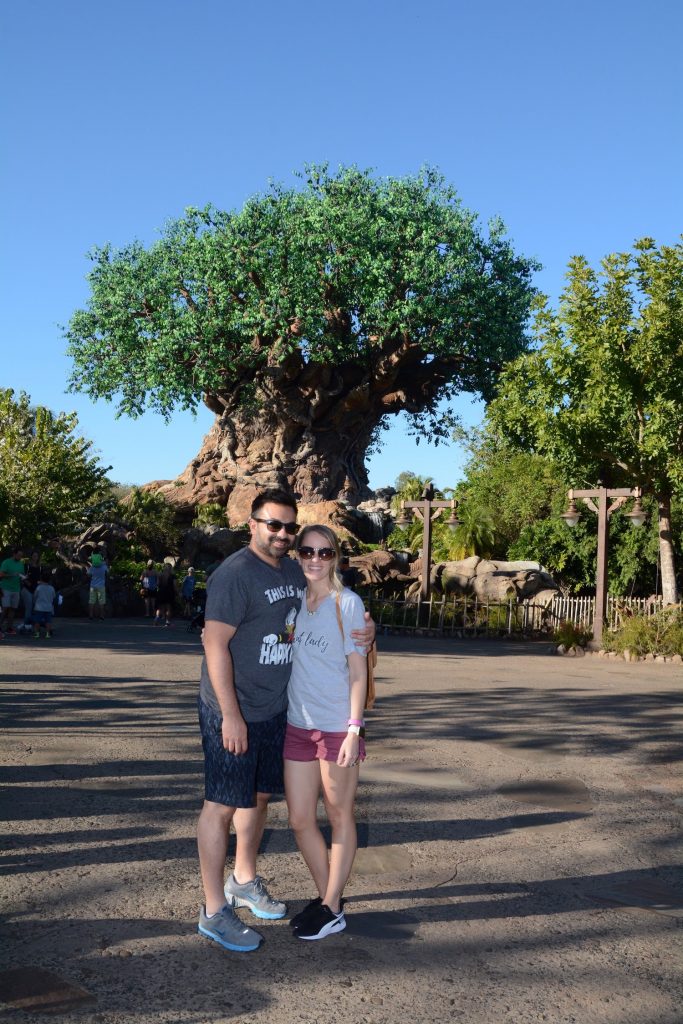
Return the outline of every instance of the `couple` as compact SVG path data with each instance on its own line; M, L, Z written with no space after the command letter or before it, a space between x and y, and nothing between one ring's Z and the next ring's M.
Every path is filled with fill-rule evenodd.
M258 918L281 919L287 912L286 904L271 898L256 870L256 856L263 834L270 795L283 790L283 764L290 823L319 895L291 921L296 937L312 941L345 929L342 895L356 852L356 831L353 808L360 761L365 757L362 738L366 680L365 652L374 638L374 624L366 624L361 599L338 583L339 544L329 527L305 526L296 540L297 561L285 557L298 534L296 501L284 491L266 491L253 501L249 523L251 538L248 547L225 560L208 579L199 715L205 761L205 801L198 821L198 847L205 901L199 919L199 932L228 949L244 952L258 948L263 936L242 923L232 908L245 906ZM321 787L333 834L331 855L318 827L315 809ZM231 822L237 838L234 871L223 884Z

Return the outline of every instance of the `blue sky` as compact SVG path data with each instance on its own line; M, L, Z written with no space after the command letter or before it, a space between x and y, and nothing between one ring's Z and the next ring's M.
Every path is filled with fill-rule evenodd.
M0 172L0 269L3 385L27 391L34 402L77 411L83 435L92 439L115 480L131 483L176 476L198 449L212 416L178 414L168 428L158 416L116 420L114 407L64 392L70 368L60 327L87 298L88 249L99 243L152 242L165 221L206 202L231 210L273 178L289 183L305 162L354 163L392 176L415 172L424 162L438 167L483 221L500 213L518 249L543 262L537 285L556 298L569 257L580 252L595 263L609 251L628 249L635 238L651 234L659 243L675 242L683 229L683 88L679 61L683 42L683 6L676 0L464 2L460 0L349 0L336 4L274 0L249 5L228 0L59 0L14 0L0 14L3 150ZM440 487L456 483L463 456L458 446L415 446L400 421L386 435L385 449L368 462L372 487L390 483L405 468L433 477ZM477 423L483 406L467 399L459 407L465 422Z

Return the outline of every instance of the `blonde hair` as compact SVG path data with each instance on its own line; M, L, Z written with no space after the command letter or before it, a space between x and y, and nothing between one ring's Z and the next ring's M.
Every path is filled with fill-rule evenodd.
M335 551L335 556L330 565L329 572L329 581L335 593L340 593L344 588L343 583L338 573L338 569L341 553L339 541L335 533L330 527L323 525L305 525L298 534L295 545L295 551L298 553L301 547L305 545L305 535L316 532L324 536L330 547Z

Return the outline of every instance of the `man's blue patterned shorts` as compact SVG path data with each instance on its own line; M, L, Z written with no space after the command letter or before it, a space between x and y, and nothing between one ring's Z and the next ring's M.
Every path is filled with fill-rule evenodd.
M205 760L205 799L228 807L247 808L255 806L257 792L267 794L284 792L283 765L283 752L287 718L286 710L268 721L247 723L248 735L248 748L246 754L235 755L224 749L221 728L222 718L199 698L198 702L199 720Z

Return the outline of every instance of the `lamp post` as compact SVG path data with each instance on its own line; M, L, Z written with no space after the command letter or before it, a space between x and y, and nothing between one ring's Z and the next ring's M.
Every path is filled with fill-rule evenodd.
M460 525L456 513L458 502L454 499L447 500L435 499L433 483L429 481L423 491L421 500L415 501L401 500L401 513L395 524L401 528L409 526L413 515L417 516L423 523L422 564L422 575L421 596L423 600L428 600L430 592L431 547L432 541L432 522L438 518L444 509L450 509L450 514L447 520L447 526L453 531Z
M576 499L583 501L598 517L598 544L596 578L596 593L593 623L593 646L601 647L604 620L606 616L607 594L608 525L610 516L630 498L635 498L633 509L626 514L634 528L642 526L646 518L641 503L641 488L613 488L602 486L588 490L573 489L568 490L568 509L561 515L569 527L575 527L579 520L580 512L576 506Z

